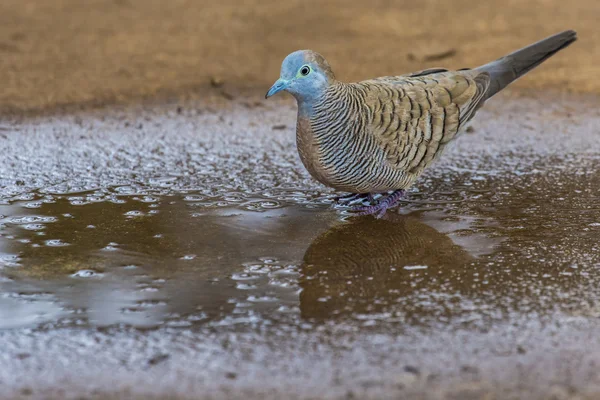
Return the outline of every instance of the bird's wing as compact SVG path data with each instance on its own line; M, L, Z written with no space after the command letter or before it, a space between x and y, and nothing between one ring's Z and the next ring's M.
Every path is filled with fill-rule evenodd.
M389 165L396 169L418 174L440 154L445 146L474 115L485 100L485 93L489 86L490 79L488 74L476 72L470 70L453 72L434 69L404 76L379 78L361 83L366 90L365 103L369 110L370 116L369 132L383 150Z

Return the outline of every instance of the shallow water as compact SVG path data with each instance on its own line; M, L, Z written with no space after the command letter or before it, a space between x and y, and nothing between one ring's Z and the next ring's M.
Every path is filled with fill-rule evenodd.
M575 307L581 311L580 296L598 281L600 262L597 240L600 227L599 177L562 173L541 186L536 173L520 182L528 191L512 187L497 200L498 195L485 190L471 189L447 192L411 193L400 211L389 213L384 220L351 217L325 195L306 205L293 204L293 196L268 199L237 199L237 207L225 198L213 198L197 193L155 195L151 189L135 193L122 187L66 195L38 194L0 207L2 270L0 309L0 328L128 325L136 327L182 326L251 326L284 323L343 321L350 326L399 329L408 325L425 326L439 325L489 327L494 320L506 319L513 313L534 313L538 316ZM555 188L579 195L571 198L555 198Z

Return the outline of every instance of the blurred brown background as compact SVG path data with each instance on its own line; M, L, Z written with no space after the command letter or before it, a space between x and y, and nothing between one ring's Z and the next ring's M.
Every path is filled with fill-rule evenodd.
M310 47L326 56L341 80L358 80L381 75L398 74L433 66L456 68L478 65L561 30L572 28L578 31L581 40L518 83L517 87L548 88L584 92L599 92L600 31L597 27L600 8L598 0L486 0L428 0L312 1L302 0L270 1L118 0L3 0L0 4L0 112L49 109L59 105L87 103L102 104L159 95L189 92L202 93L212 76L223 79L229 89L251 89L261 93L277 78L281 61L290 51Z

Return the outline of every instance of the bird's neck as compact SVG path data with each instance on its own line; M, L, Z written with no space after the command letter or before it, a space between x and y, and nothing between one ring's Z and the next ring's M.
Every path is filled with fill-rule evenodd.
M317 100L312 98L308 99L304 98L297 98L298 110L298 117L305 118L309 119L313 117L315 112L314 106Z
M298 113L299 117L307 118L309 119L313 117L315 113L315 106L322 102L327 95L329 89L333 83L328 83L315 87L311 88L311 90L300 93L293 94L297 101L298 107Z

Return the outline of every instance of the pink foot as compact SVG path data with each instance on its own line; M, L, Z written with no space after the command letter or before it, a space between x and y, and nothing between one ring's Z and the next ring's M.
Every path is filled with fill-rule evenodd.
M350 208L354 216L373 215L378 219L384 216L388 208L392 208L400 202L404 196L405 192L404 190L397 190L385 196L374 205L364 205L354 206Z

